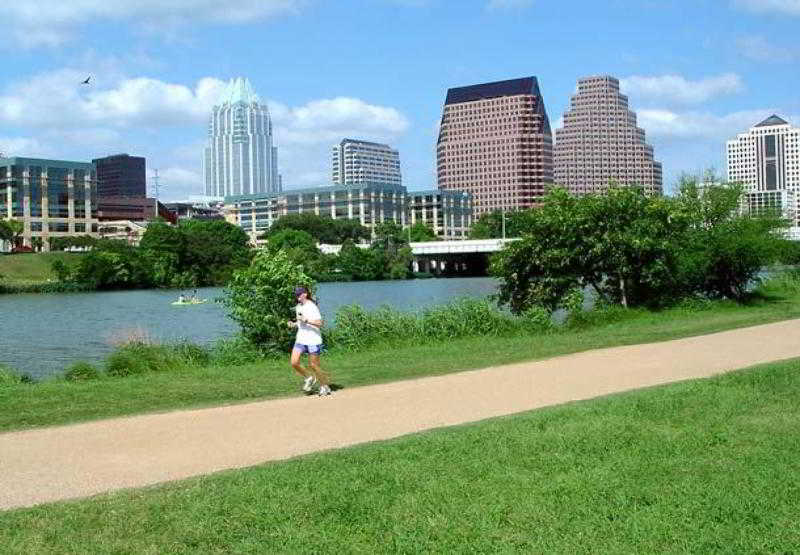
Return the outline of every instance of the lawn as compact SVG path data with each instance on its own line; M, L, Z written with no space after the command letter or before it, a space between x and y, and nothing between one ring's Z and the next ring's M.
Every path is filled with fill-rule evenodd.
M58 259L70 265L75 263L84 253L54 252L45 253L24 253L9 255L0 255L0 276L10 284L37 284L57 279L51 269L51 262Z
M8 553L223 553L313 552L326 553L496 552L623 553L674 552L796 552L800 545L800 363L797 359L720 376L610 396L426 433L153 487L0 514L0 543Z
M656 312L631 311L619 321L599 321L578 329L567 329L543 335L516 335L505 337L474 337L424 344L381 345L361 352L332 352L324 357L323 364L332 373L335 383L343 387L351 387L431 375L443 374L507 363L540 359L597 348L659 341L800 317L800 293L797 289L765 288L768 298L744 305L727 302L712 303L704 309L678 308ZM4 431L132 414L190 407L199 407L295 395L299 395L299 381L290 370L286 360L270 360L259 363L238 366L194 367L179 366L171 371L124 378L107 378L82 382L51 381L32 385L24 384L0 387L0 431Z

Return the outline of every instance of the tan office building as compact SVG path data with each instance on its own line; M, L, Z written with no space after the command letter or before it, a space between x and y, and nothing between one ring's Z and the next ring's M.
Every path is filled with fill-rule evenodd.
M464 191L472 195L475 215L494 211L523 209L536 205L553 179L552 137L549 121L536 77L523 78L449 89L443 111L437 147L437 177L439 190Z
M654 160L653 148L646 143L644 130L638 127L636 114L629 109L627 96L620 94L619 81L612 76L593 76L579 79L576 94L571 97L570 108L563 116L563 127L555 130L554 163L555 182L574 194L603 193L613 183L624 185L639 185L652 194L662 194L662 164Z

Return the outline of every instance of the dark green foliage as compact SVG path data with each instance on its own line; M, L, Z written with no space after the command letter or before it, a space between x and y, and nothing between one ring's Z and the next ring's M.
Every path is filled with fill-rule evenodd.
M742 189L729 186L706 187L701 194L693 184L686 184L677 198L648 196L640 189L633 187L612 188L606 194L575 197L560 189L551 190L540 208L525 213L523 239L508 245L492 259L491 272L503 280L498 298L518 314L537 304L551 311L563 306L565 297L576 289L592 288L603 302L625 306L663 306L697 294L713 298L743 299L762 268L778 258L782 241L779 235L783 222L771 215L740 215L737 210Z
M325 333L326 343L333 348L355 350L379 343L406 342L413 341L421 344L466 336L498 336L527 330L527 324L521 320L499 310L487 301L469 298L462 298L444 305L433 307L418 314L400 311L385 306L371 312L356 305L342 307L336 314L336 325Z
M96 367L89 363L84 361L78 361L69 366L65 372L64 377L67 381L81 381L99 379L100 374Z
M433 229L422 222L417 222L409 228L409 240L412 242L417 242L434 241L439 240Z
M96 246L102 240L88 235L80 235L82 236L58 237L50 237L49 242L50 250L55 251L60 251L75 247L82 248L91 248Z
M279 353L287 353L296 332L287 326L288 321L294 319L294 310L296 303L293 292L295 286L305 286L313 292L313 280L304 272L302 267L291 261L284 251L261 250L254 257L249 267L235 272L225 291L224 304L228 309L230 317L239 324L246 339L268 352Z
M210 364L212 360L212 353L205 347L187 342L182 342L172 347L173 353L178 357L186 364L194 366L204 366Z
M222 366L238 366L257 362L265 358L265 353L255 345L244 337L236 336L237 337L223 339L216 342L211 351L212 364Z
M377 280L382 279L385 265L385 261L380 250L376 249L365 249L357 246L350 240L344 242L335 263L337 267L343 274L351 276L353 281L360 281Z
M186 253L182 265L183 270L190 271L196 278L196 285L213 285L226 283L235 269L247 267L252 256L248 236L240 227L221 220L202 221L190 220L180 224L179 228L185 236Z
M319 216L307 213L284 215L275 222L263 237L269 240L272 235L291 229L308 233L317 243L332 244L340 244L347 240L356 241L370 239L370 231L357 221L353 220L334 219L328 216Z
M488 213L484 213L475 221L470 229L469 234L469 239L478 239L503 238L503 222L504 216L503 212L497 211ZM522 236L528 230L528 220L535 209L529 209L518 211L509 211L505 212L505 236L509 238Z
M16 385L26 382L25 377L15 371L7 366L0 363L0 388L10 386Z
M162 345L156 345L139 342L131 342L120 347L108 357L106 364L106 372L109 376L120 377L173 370L181 366L183 361L172 348Z

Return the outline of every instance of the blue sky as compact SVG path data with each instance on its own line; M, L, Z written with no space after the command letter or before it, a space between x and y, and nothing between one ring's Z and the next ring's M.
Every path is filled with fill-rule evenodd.
M43 0L0 5L5 31L0 40L4 79L0 86L0 151L8 154L85 160L122 151L147 156L149 173L159 167L162 198L175 200L202 193L201 158L209 110L227 79L245 75L272 110L285 189L328 183L330 146L345 136L385 141L400 149L405 184L411 189L435 188L435 140L446 88L531 75L538 76L552 127L557 127L579 77L600 73L618 77L665 171L665 187L669 192L681 172L697 173L712 167L723 173L724 142L774 112L800 126L800 0L602 0L246 0L233 3L204 0L117 0ZM95 79L90 87L78 84L89 74Z

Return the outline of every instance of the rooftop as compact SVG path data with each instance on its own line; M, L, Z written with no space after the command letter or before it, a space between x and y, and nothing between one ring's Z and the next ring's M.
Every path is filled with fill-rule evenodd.
M446 100L445 104L453 104L500 97L527 94L539 96L540 92L536 76L487 83L462 87L448 89Z
M778 116L774 114L769 117L756 125L755 127L764 127L782 125L788 125L788 122Z
M258 96L254 91L248 79L240 77L231 79L220 97L218 104L222 105L227 104L243 103L248 104L261 102Z

